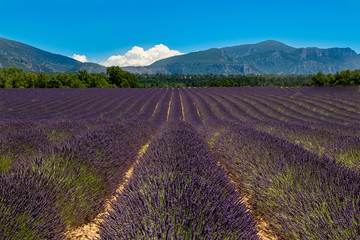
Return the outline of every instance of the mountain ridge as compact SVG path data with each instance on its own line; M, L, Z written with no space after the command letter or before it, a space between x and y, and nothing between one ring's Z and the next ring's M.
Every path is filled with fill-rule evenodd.
M135 73L160 74L219 74L223 75L240 74L275 74L279 75L298 74L312 74L321 71L325 73L334 73L346 69L356 70L360 68L360 55L350 48L334 48L322 49L315 47L299 48L295 48L274 40L269 40L255 44L250 44L221 48L213 48L211 49L168 58L160 60L146 67L126 67L123 69Z
M360 69L360 55L350 48L338 48L338 47L323 49L315 47L295 48L274 40L269 40L258 43L219 48L214 48L166 58L155 62L149 66L141 67L123 67L123 70L133 73L142 74L215 74L224 75L247 74L275 74L279 75L300 74L313 74L321 71L325 73L334 73L346 69L353 70ZM14 41L5 39L0 37L0 68L7 67L18 67L25 71L40 72L64 72L68 73L86 70L91 73L106 73L106 67L95 63L82 63L72 58L48 52L29 45Z
M51 53L29 45L22 43L6 39L0 37L0 68L9 67L17 67L30 72L72 72L73 69L88 70L83 66L88 66L89 72L106 72L106 67L93 63L82 63L72 58L68 57L58 54Z

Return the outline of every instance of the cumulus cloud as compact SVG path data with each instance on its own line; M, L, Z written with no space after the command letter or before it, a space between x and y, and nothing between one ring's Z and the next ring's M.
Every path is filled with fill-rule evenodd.
M83 62L88 62L87 57L85 55L81 55L73 54L74 55L70 57L78 61Z
M135 46L129 51L123 55L116 55L112 56L105 61L100 63L105 66L118 66L122 67L129 66L146 66L151 64L159 60L170 57L178 55L184 54L176 50L171 50L166 46L162 44L159 44L145 51L142 47Z

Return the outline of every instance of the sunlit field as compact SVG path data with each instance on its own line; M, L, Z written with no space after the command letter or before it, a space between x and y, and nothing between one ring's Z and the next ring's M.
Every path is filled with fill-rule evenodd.
M0 239L6 239L278 239L360 239L360 87L316 88L245 87L241 88L58 89L0 89Z

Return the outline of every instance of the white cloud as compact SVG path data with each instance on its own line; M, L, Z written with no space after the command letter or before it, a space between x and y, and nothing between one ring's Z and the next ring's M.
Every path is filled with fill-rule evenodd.
M88 62L87 57L85 55L81 55L73 54L74 55L70 57L78 61L83 62Z
M119 66L123 67L128 66L146 66L151 64L159 60L170 57L178 55L184 54L176 50L171 50L166 46L162 44L159 44L145 51L143 48L135 46L129 51L123 55L116 55L112 56L105 61L100 63L105 66Z

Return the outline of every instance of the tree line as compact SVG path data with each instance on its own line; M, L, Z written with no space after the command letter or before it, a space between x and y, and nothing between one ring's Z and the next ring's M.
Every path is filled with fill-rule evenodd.
M332 74L325 74L321 72L311 75L231 75L227 76L221 75L164 75L160 74L152 75L135 75L125 71L118 67L113 66L108 68L106 74L100 73L89 73L85 70L82 70L77 73L41 73L23 72L22 69L10 67L11 68L4 68L0 70L0 88L140 88L138 87L146 88L193 87L233 87L256 86L280 86L289 87L312 86L356 86L360 85L360 70L350 71L352 70L345 70Z
M334 74L325 74L321 72L319 72L316 74L311 76L311 77L305 84L305 86L359 86L360 84L360 71L359 69L354 71L348 70L344 70L340 72L338 72Z
M142 86L146 88L157 87L233 87L256 86L301 86L305 84L311 77L311 75L231 75L227 76L221 75L164 75L160 74L154 75L148 75L139 75L139 81Z
M217 75L163 75L159 74L155 75L139 75L139 81L143 87L234 87L257 86L276 86L291 87L314 86L360 86L360 70L344 70L333 74L325 74L319 71L317 74L299 75L231 75L227 76Z
M51 73L53 74L25 72L18 68L11 67L9 68L4 68L0 70L0 88L136 88L140 87L138 77L135 75L128 72L124 71L119 67L109 67L106 74L100 73L89 73L85 70L82 70L77 73Z

